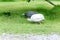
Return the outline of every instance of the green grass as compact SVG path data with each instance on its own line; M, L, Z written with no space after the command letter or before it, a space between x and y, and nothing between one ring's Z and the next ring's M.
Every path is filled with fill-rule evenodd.
M48 3L44 2L45 3L39 2L35 3L37 2L29 2L31 3L23 2L8 2L10 3L6 2L1 2L0 5L0 33L7 32L11 33L9 32L14 33L48 33L55 32L60 33L59 29L60 31L60 17L59 19L60 16L58 16L60 12L60 6L53 7L53 6ZM44 22L40 24L35 23L31 23L25 19L25 18L21 16L22 14L23 13L29 10L30 10L31 10L39 12L43 14L44 14L45 18L46 18ZM6 16L2 14L2 13L6 11L10 11L12 15L9 17ZM54 3L56 3L55 1ZM33 4L32 5L32 3L33 3ZM58 3L57 2L57 4L58 4Z
M0 2L17 2L24 1L28 1L26 0L0 0ZM46 1L44 0L30 0L33 1ZM49 0L52 1L60 1L60 0Z

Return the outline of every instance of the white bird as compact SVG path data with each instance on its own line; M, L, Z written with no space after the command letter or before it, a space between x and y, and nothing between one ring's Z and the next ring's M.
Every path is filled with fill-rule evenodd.
M44 20L45 19L43 14L35 14L30 17L32 18L27 18L28 21L35 22L40 22Z

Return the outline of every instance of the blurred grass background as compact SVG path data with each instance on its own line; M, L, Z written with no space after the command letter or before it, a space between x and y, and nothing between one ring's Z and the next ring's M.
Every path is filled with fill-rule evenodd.
M39 1L41 2L36 1L32 1L29 3L25 1L21 1L19 2L0 2L0 33L8 32L11 33L48 33L55 32L60 33L60 2L58 1L52 1L53 3L57 5L56 7L55 5L55 7L45 1ZM39 24L33 23L28 22L22 15L22 13L27 12L25 11L30 11L30 10L39 12L40 13L44 14L45 18L46 18L44 22L44 23ZM5 12L10 12L11 14L12 15L8 17L3 14Z
M26 0L0 0L2 2L13 2L24 1L28 1ZM44 0L30 0L33 1L46 1ZM49 0L52 1L60 1L60 0Z

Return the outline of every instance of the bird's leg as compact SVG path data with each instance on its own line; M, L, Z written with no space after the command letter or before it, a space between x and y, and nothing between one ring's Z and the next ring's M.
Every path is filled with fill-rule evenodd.
M40 22L35 22L36 24L40 24Z
M40 24L44 24L45 20L43 20L39 22Z

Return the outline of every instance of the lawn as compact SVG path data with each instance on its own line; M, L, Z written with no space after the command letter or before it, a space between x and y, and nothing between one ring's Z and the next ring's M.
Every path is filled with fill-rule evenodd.
M30 3L27 3L27 2L0 2L0 33L3 33L3 32L9 32L9 33L51 33L51 32L57 32L57 33L60 33L59 29L60 30L60 18L59 18L60 16L59 16L59 13L60 13L60 6L56 6L56 7L54 7L48 3L46 2L41 1L41 2L30 2ZM44 16L45 16L45 21L43 23L40 24L37 24L37 23L32 23L26 20L26 18L23 17L22 15L22 13L26 12L25 12L30 10L39 12L45 15ZM3 15L3 12L7 12L8 11L11 12L11 16L7 17L7 16ZM54 1L54 3L57 5L58 4L60 5L60 3L58 1ZM42 2L43 2L43 3Z

